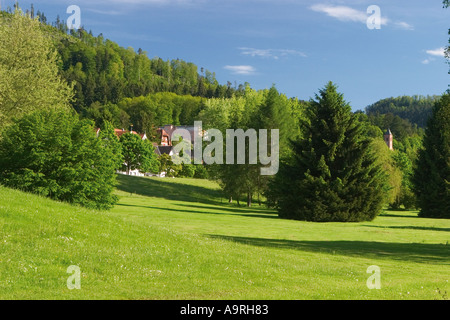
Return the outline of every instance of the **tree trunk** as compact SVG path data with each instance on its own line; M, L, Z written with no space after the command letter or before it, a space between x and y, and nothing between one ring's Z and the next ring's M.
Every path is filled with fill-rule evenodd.
M249 193L247 195L247 206L250 207L252 206L252 195L253 194Z

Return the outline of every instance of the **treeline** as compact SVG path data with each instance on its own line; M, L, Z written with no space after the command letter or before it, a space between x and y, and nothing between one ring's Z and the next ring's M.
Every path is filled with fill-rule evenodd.
M129 128L132 124L134 130L138 132L145 133L150 137L154 137L156 128L165 124L172 124L177 125L192 124L197 118L204 106L206 99L189 95L178 95L174 93L165 92L130 98L124 98L117 104L109 102L103 103L97 101L81 111L82 117L94 120L97 127L101 127L107 121L117 128Z
M373 116L385 114L391 114L400 118L408 120L411 123L421 128L425 128L432 111L432 108L436 102L440 97L435 95L429 96L413 95L415 96L402 96L394 98L394 97L383 99L373 104L366 107L365 111L369 116Z

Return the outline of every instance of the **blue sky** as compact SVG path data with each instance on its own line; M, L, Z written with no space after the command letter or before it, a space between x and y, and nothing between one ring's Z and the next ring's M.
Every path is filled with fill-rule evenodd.
M449 81L448 66L443 55L443 49L448 43L450 23L450 9L442 9L442 0L386 0L382 1L348 0L322 0L318 1L290 0L108 0L55 0L29 1L21 0L19 5L25 9L33 2L35 8L44 12L50 21L54 21L58 14L64 21L71 15L66 12L68 5L78 5L81 10L81 24L88 30L92 30L95 35L100 33L124 47L142 48L151 57L160 57L165 60L180 58L216 73L217 80L224 85L227 81L240 83L249 82L254 89L270 88L274 83L278 90L288 96L308 100L330 80L336 83L354 110L362 109L380 99L394 96L419 94L423 95L442 94L448 87ZM368 29L367 18L373 15L374 11L366 12L370 5L378 6L381 14L380 29ZM8 0L0 0L2 8L15 2Z

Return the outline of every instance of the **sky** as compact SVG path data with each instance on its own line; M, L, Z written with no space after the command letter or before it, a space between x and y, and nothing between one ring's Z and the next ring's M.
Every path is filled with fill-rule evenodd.
M73 14L66 9L71 5L77 5L80 9L81 26L97 35L101 34L123 47L142 48L150 58L159 57L165 60L178 58L194 64L215 73L220 84L249 82L253 89L265 89L275 85L278 90L288 96L306 100L313 98L329 81L333 81L356 112L381 99L406 95L440 95L449 87L449 67L444 56L444 47L448 45L450 22L450 8L443 9L441 0L322 0L316 1L294 0L49 0L20 0L19 4L25 10L33 3L36 10L44 12L49 21L55 21L58 14L62 20L67 20ZM1 7L13 6L14 0L0 0Z

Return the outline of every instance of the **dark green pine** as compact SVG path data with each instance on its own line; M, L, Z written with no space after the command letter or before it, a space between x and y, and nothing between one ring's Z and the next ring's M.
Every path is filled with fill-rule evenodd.
M436 103L433 109L432 115L428 122L423 143L423 149L419 152L419 156L413 177L414 191L417 197L418 205L421 209L420 216L434 218L450 218L450 95L447 94L442 97L440 101Z
M353 115L350 106L346 103L334 84L330 82L316 97L308 111L308 119L302 123L303 139L293 142L294 157L281 165L279 176L275 180L279 188L277 196L280 217L294 219L312 221L365 221L374 219L381 210L383 203L385 179L382 169L376 162L375 156L370 152L369 142L362 137L362 128Z

